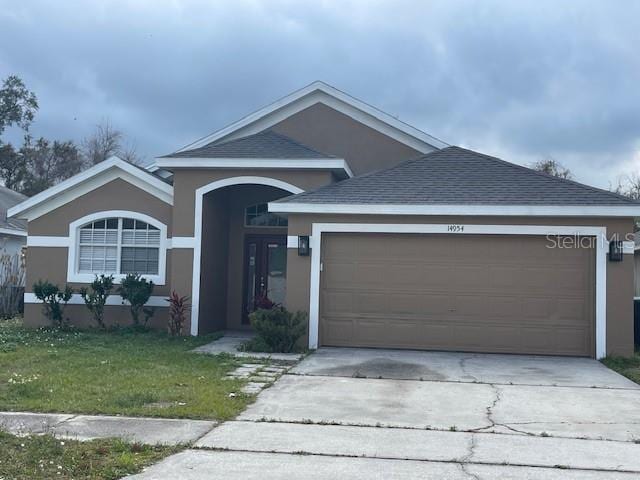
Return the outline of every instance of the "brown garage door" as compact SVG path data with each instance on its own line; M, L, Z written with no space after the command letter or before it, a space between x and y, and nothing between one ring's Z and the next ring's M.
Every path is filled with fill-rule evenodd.
M375 234L324 234L322 244L322 264L320 306L320 344L328 346L352 346L590 356L594 356L594 250L590 248L549 248L546 237L525 236Z

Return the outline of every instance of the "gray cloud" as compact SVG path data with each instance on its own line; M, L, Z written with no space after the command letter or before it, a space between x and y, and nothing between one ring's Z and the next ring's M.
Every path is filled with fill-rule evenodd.
M146 158L172 151L316 79L322 79L450 143L463 144L522 164L551 156L569 166L582 181L605 187L619 174L640 168L640 64L640 2L525 1L336 1L332 2L266 1L99 1L28 1L0 0L0 78L15 72L38 94L41 107L32 133L53 138L81 139L104 117L123 130Z

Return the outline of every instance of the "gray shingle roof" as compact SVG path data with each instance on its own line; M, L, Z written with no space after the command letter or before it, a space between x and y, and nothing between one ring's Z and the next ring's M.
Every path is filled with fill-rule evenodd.
M27 199L28 197L3 186L0 186L0 228L4 228L13 229L21 231L26 231L27 226L25 221L16 219L7 219L7 210L17 204Z
M290 159L311 159L334 158L336 157L322 153L302 144L295 140L270 130L224 142L216 142L194 149L167 155L168 157L203 158L257 158Z
M451 146L402 163L393 167L356 177L315 190L288 197L278 201L284 203L334 204L447 205L583 205L632 206L640 203L614 193L568 180L561 179L493 157L459 147Z

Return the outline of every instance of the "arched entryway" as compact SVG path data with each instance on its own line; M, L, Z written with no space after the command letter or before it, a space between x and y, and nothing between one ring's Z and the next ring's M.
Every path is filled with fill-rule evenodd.
M284 299L284 291L286 268L286 245L287 231L286 220L268 213L265 206L270 201L304 191L295 185L268 177L243 176L227 178L213 182L196 190L192 299L191 334L195 335L223 329L236 329L246 327L246 313L251 310L253 299L268 290L277 300Z

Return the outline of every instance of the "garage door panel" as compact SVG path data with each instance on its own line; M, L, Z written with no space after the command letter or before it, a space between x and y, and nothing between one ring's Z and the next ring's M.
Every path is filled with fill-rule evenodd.
M457 235L332 234L323 236L320 311L320 345L411 348L516 353L577 355L593 356L594 252L590 249L549 249L547 239L540 237Z
M449 310L450 301L447 296L439 295L430 295L426 296L419 293L398 293L391 295L387 292L380 292L378 293L370 293L360 294L355 297L354 308L352 311L369 314L390 315L410 314L416 312L420 312L431 315L445 312Z

